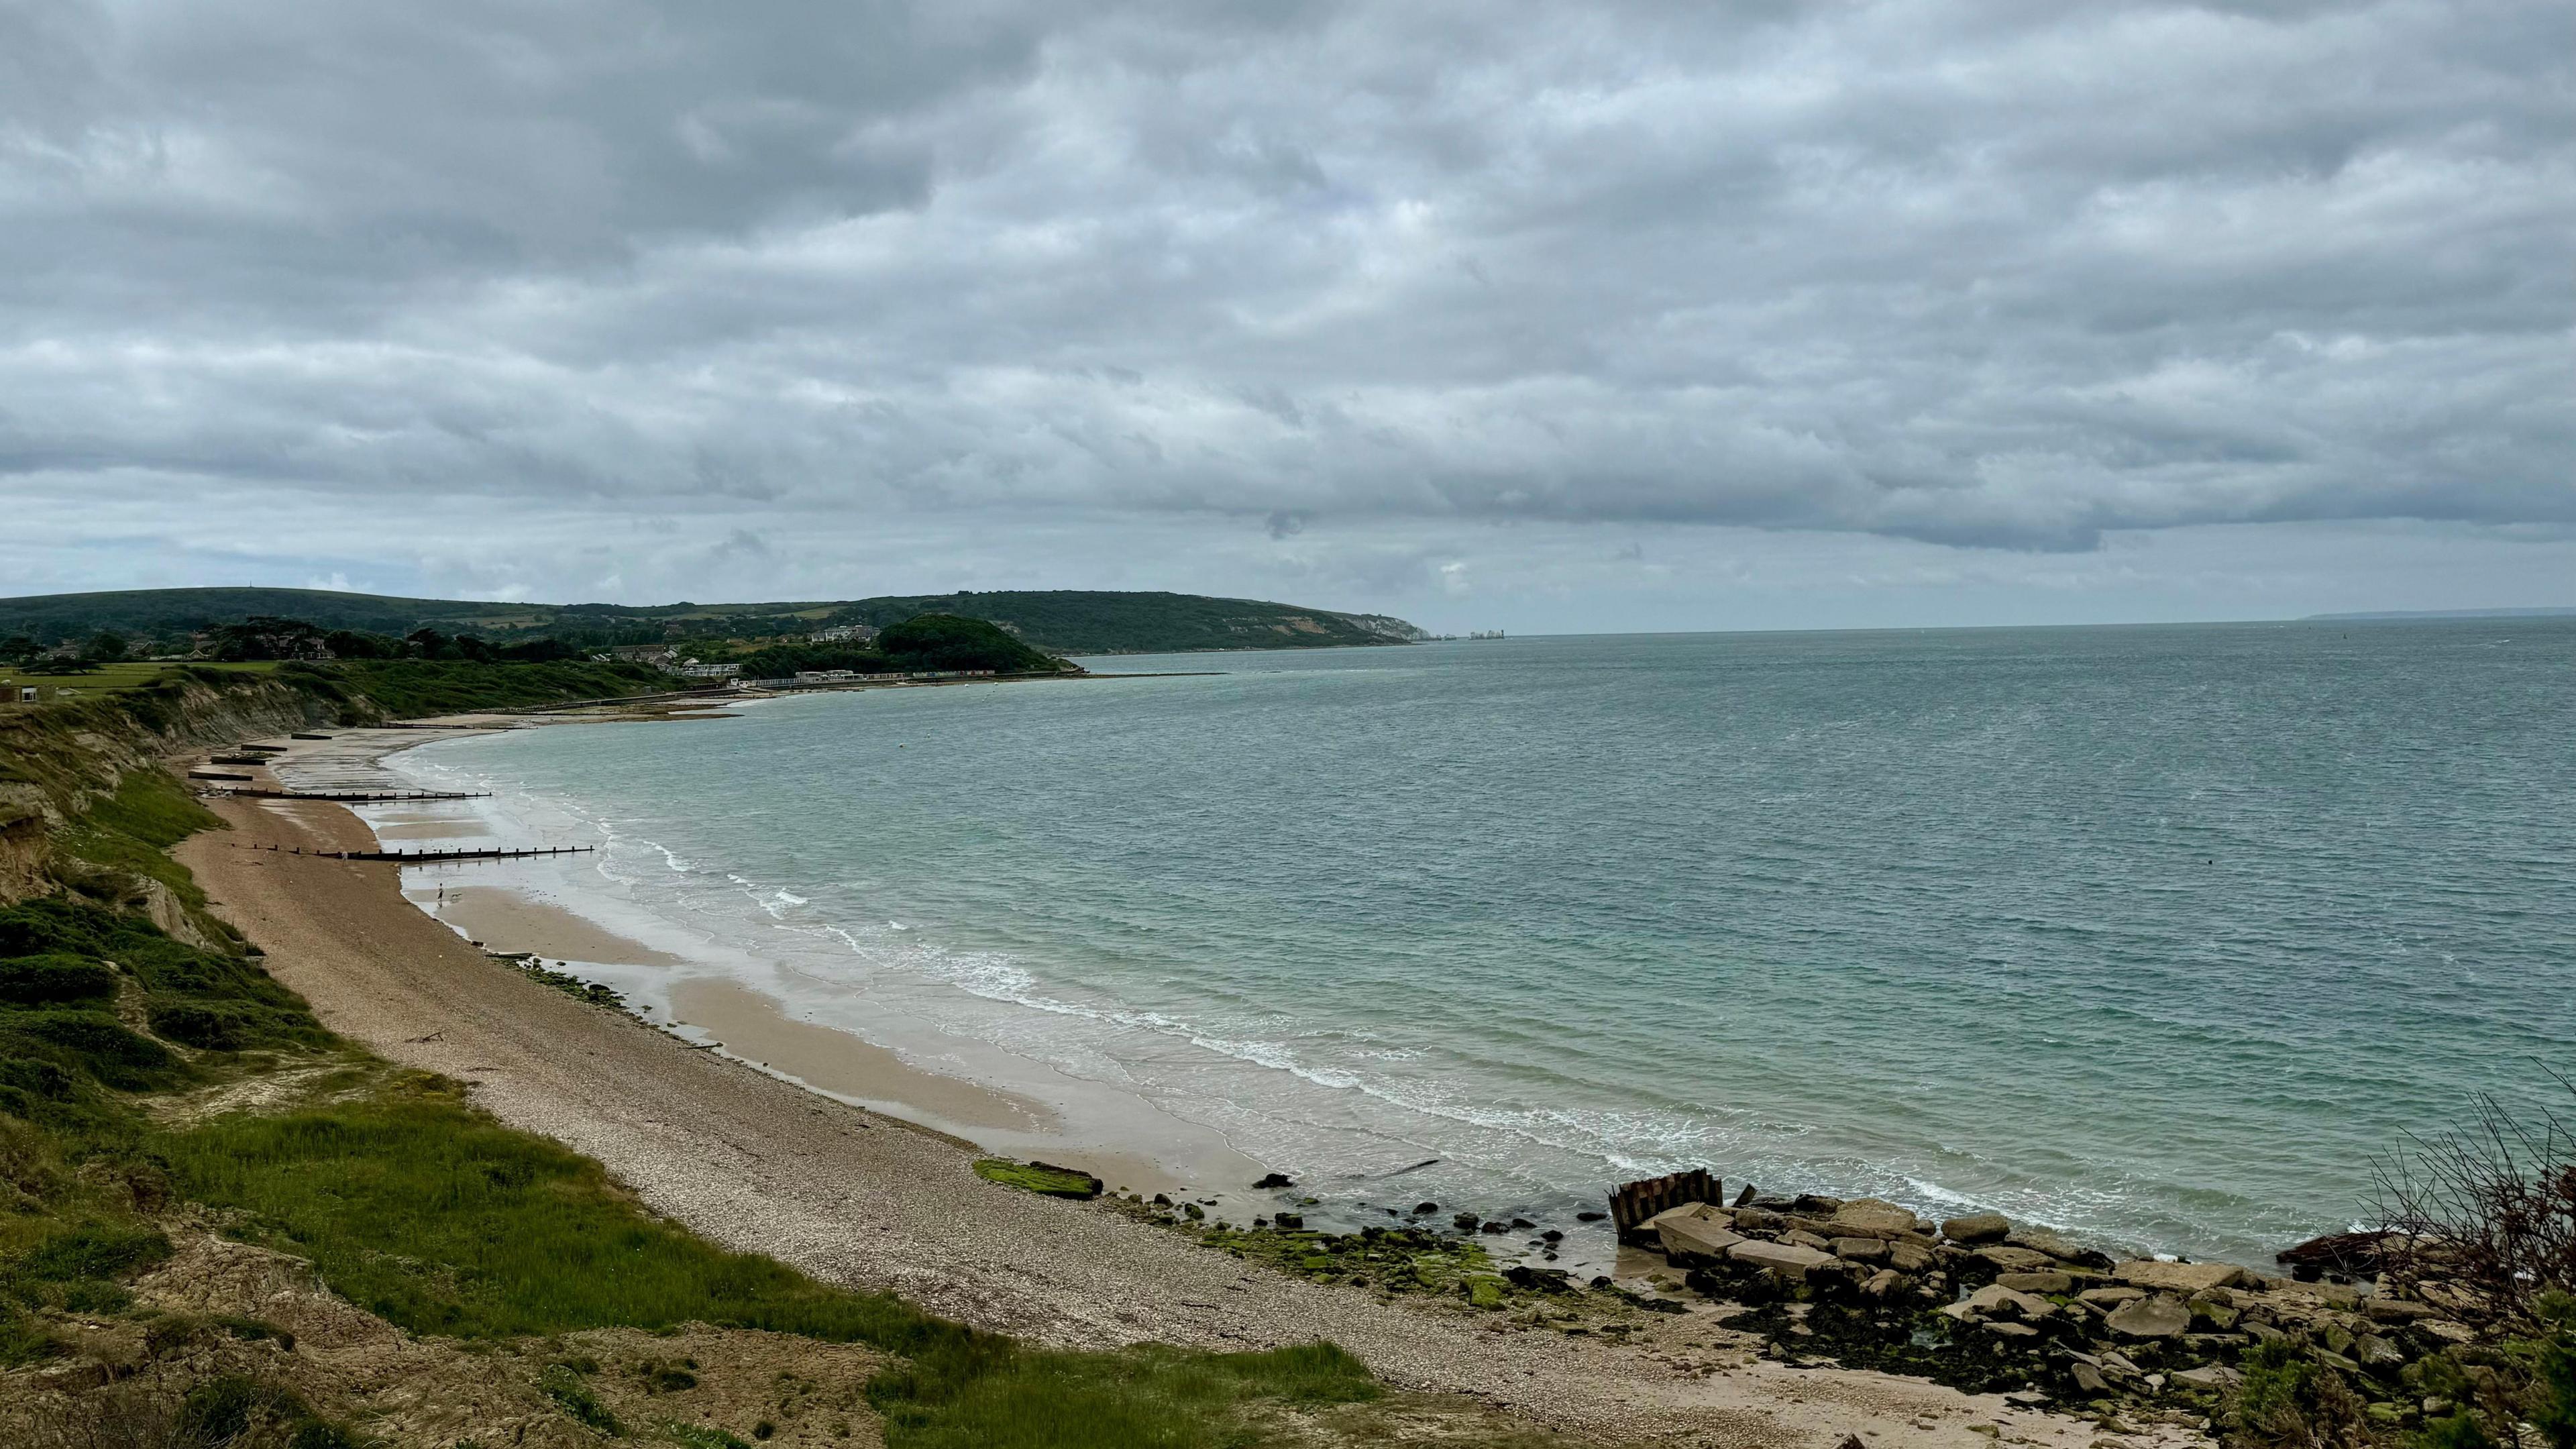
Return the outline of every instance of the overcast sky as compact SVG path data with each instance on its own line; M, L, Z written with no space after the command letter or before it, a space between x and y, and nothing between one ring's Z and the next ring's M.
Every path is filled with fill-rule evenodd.
M2576 30L2565 0L2209 5L2032 0L1799 3L781 3L0 2L0 592L250 582L571 601L833 597L970 587L1165 587L1396 612L1436 628L1611 629L2256 617L2350 608L2576 604Z

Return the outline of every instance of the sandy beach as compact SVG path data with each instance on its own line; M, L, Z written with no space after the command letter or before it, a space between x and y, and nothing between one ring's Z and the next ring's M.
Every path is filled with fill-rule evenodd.
M895 1291L937 1313L1047 1342L1091 1346L1144 1340L1250 1348L1329 1337L1398 1387L1473 1396L1549 1425L1609 1437L1730 1446L1830 1446L1855 1433L1870 1444L2089 1446L2102 1437L2096 1425L1874 1372L1790 1368L1756 1355L1754 1341L1714 1326L1715 1309L1652 1316L1625 1346L1507 1325L1427 1303L1271 1275L1105 1205L1038 1198L985 1182L971 1172L977 1124L1025 1127L1042 1105L916 1068L838 1032L789 1019L758 994L711 980L675 989L688 1021L726 1053L536 983L407 901L396 866L270 853L267 845L364 849L369 830L347 809L320 802L214 800L233 830L198 835L177 849L223 914L267 950L270 970L309 999L326 1024L402 1064L462 1079L495 1116L596 1157L654 1208L729 1246L763 1251L834 1282ZM585 959L657 955L569 915L499 893L458 906L490 945ZM355 730L332 743L335 764L354 779L368 744ZM953 1128L935 1132L836 1098L885 1103ZM387 733L376 750L419 742Z

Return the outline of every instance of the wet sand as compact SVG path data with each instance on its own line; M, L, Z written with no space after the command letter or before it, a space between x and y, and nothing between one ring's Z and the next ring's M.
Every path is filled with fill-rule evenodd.
M841 1098L927 1119L931 1124L971 1134L976 1128L1043 1133L1056 1124L1056 1114L1043 1104L1026 1097L912 1067L897 1054L831 1028L788 1019L774 1000L729 981L703 979L680 982L671 992L673 1013L678 1022L701 1029L734 1055Z
M476 838L484 833L477 824L467 821L431 820L380 821L373 826L373 834L381 841L465 839Z
M491 951L528 952L550 959L633 966L684 967L683 959L618 935L569 910L498 887L447 883L416 877L406 894L423 910Z

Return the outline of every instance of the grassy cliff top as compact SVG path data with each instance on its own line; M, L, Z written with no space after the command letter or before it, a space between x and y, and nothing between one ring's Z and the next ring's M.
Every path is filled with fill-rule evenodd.
M1059 654L1340 646L1409 642L1423 633L1406 621L1270 602L1158 592L1015 591L814 601L633 606L601 603L538 604L406 598L304 589L186 588L46 595L0 599L0 638L24 634L44 644L81 641L102 630L140 638L162 638L263 614L304 620L326 630L347 629L400 636L422 627L471 632L503 642L555 636L590 643L643 642L664 639L758 639L797 635L839 624L891 625L930 612L998 623L1033 647Z

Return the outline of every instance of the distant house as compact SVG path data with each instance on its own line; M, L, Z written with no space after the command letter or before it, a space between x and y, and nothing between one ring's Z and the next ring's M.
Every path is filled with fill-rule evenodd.
M603 661L640 663L666 668L674 663L677 657L675 648L666 643L611 646L603 655L594 656Z
M876 627L864 624L847 624L818 631L808 635L808 641L814 643L845 643L866 644L875 640L881 631Z
M694 679L725 679L738 677L741 665L733 663L707 663L691 660L680 665L676 671L683 677Z

